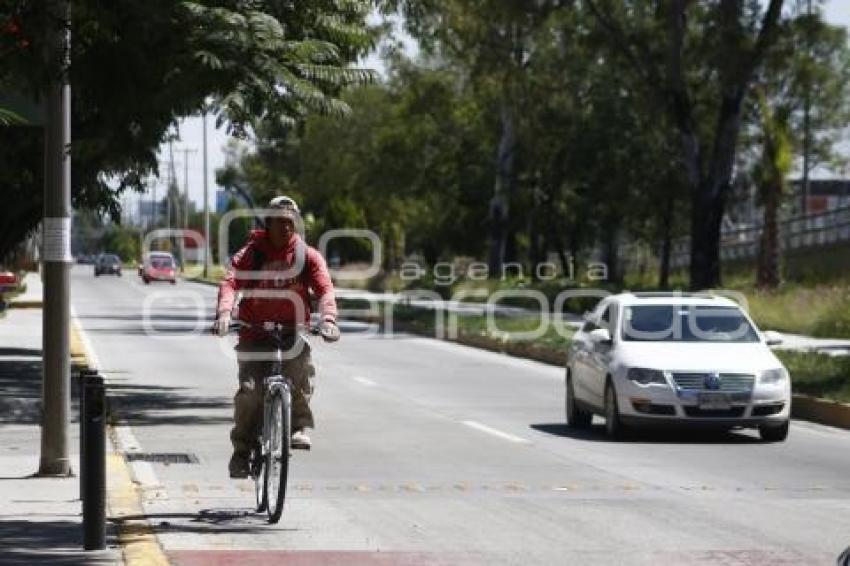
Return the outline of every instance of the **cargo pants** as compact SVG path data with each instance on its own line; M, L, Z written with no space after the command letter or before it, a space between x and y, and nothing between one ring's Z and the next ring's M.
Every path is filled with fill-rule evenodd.
M240 341L236 347L239 388L234 397L234 426L231 431L231 441L235 452L247 454L256 442L262 426L265 385L265 378L273 373L275 362L275 347L268 342ZM312 362L309 343L301 337L293 337L301 342L301 351L296 355L284 356L281 362L281 374L288 378L291 384L292 412L292 432L315 425L309 404L314 388L315 367ZM287 350L295 347L293 343L287 345Z

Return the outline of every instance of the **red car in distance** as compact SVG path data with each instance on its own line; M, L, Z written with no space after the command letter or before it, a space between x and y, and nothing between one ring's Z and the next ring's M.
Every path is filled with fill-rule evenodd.
M145 284L149 284L152 281L169 281L174 285L176 282L176 262L174 258L170 253L164 252L152 252L146 256L140 274Z

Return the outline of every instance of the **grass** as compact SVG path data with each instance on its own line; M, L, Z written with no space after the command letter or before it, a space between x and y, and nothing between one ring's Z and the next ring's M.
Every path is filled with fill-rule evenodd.
M496 316L489 325L487 316L465 315L457 315L457 332L459 336L485 337L502 342L531 343L563 352L568 344L573 332L570 328L563 328L559 331L555 324L545 323L545 332L539 336L528 336L542 326L541 316ZM438 315L434 310L396 305L393 309L393 323L399 323L412 330L423 335L436 336ZM338 299L339 309L370 309L370 304L364 300ZM372 305L372 315L383 321L386 312L384 304ZM449 317L442 313L443 328L448 332L449 324Z
M194 265L189 265L189 269L193 272L197 272L199 275L195 277L187 277L188 280L203 281L214 283L218 283L223 277L225 273L225 270L223 266L219 264L212 264L210 267L209 277L203 277L202 272L203 268L202 264Z
M777 355L787 367L792 377L792 385L794 392L846 403L850 403L850 356L835 357L824 354L807 352L775 351Z
M787 283L774 291L762 291L755 288L750 268L735 268L724 273L725 288L738 291L745 296L750 314L761 328L825 338L850 338L850 273L823 279L808 275ZM554 307L555 299L561 291L576 288L580 282L564 278L534 283L528 279L510 278L480 281L460 279L450 285L439 285L427 278L413 282L409 287L434 290L447 299L459 292L471 293L482 292L486 298L499 291L539 291L546 297L550 309ZM405 283L396 275L389 275L362 283L361 287L373 290L401 290ZM624 288L635 290L654 290L654 273L647 272L642 275L634 275L627 278ZM598 298L589 297L581 299L571 299L562 307L569 312L581 313L593 308ZM499 304L538 309L540 304L537 299L530 297L514 296L501 299ZM686 275L681 272L671 273L671 287L687 289ZM583 288L599 288L612 292L619 291L604 282L581 282ZM215 264L208 281L218 282L223 274L223 268ZM536 326L535 317L520 324L520 331ZM467 296L464 301L486 301L485 297ZM351 287L350 281L339 286Z
M794 392L846 403L850 403L850 357L835 357L819 353L784 351L774 351L791 373ZM550 351L554 360L562 356L570 342L571 332L558 333L551 324L542 338L524 339L514 333L533 331L540 323L539 317L498 317L494 320L499 330L488 329L486 316L467 315L458 317L458 336L463 337L484 337L496 341L529 344ZM397 305L393 311L393 321L416 333L428 336L436 336L436 315L433 311ZM369 309L369 302L360 300L339 300L342 309ZM381 304L371 314L382 321L385 311Z

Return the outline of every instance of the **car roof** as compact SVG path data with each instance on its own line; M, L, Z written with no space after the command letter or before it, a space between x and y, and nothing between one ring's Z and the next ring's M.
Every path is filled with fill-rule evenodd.
M741 307L738 303L730 298L706 292L693 293L673 291L675 292L626 292L608 297L608 300L613 300L623 305L631 306L640 305L676 305L699 306L730 307Z

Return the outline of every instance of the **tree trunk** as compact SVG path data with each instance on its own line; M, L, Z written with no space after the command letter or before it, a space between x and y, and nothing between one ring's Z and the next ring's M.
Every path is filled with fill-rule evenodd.
M569 259L567 255L563 240L559 235L554 233L550 235L550 241L554 243L558 257L561 263L564 278L571 278L573 274Z
M609 222L607 227L604 229L603 242L603 246L604 262L607 266L608 282L619 286L622 282L622 275L619 267L619 228L615 222Z
M669 198L662 215L660 261L658 288L665 289L669 288L670 262L672 247L672 231L673 213L675 209L674 200Z
M688 167L688 177L692 190L690 285L692 290L698 290L715 288L721 285L721 262L720 258L721 242L721 226L732 176L739 132L743 94L735 93L724 97L716 130L716 136L707 170L701 169L698 151L695 160ZM695 166L697 175L692 174ZM694 156L690 154L689 159L694 160ZM696 176L698 183L693 183Z
M509 224L509 205L514 183L514 161L516 141L513 110L507 101L503 101L500 112L501 134L497 155L496 172L496 177L493 196L490 203L489 217L490 225L490 236L489 269L490 277L501 277L502 270L505 258Z
M724 209L722 200L707 198L703 194L694 199L691 221L691 250L690 273L690 286L692 290L702 290L715 288L721 284L720 248L721 225Z
M779 242L778 217L780 186L772 185L764 188L763 197L764 201L763 222L757 268L757 286L762 289L776 289L780 282L780 268L779 261L780 255Z

